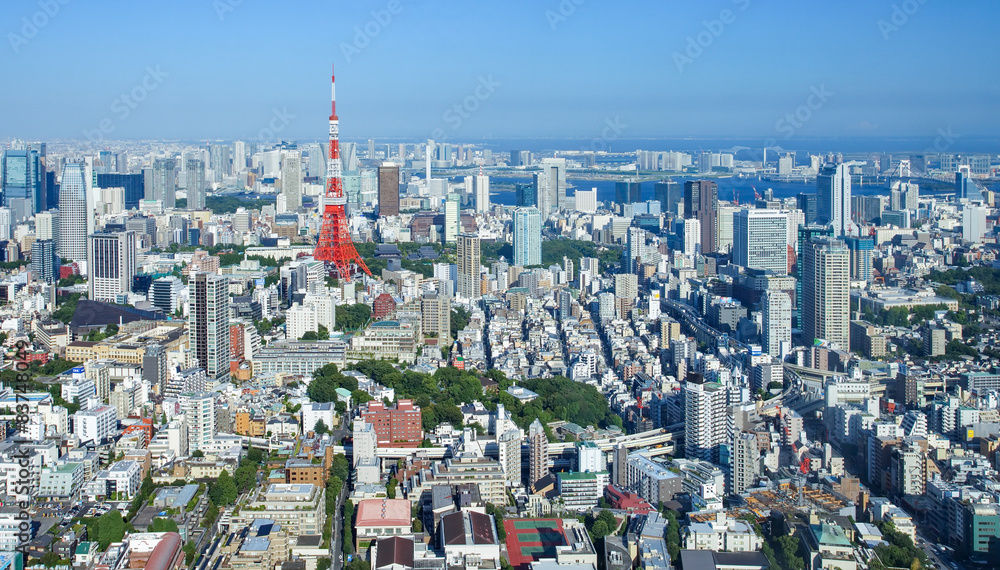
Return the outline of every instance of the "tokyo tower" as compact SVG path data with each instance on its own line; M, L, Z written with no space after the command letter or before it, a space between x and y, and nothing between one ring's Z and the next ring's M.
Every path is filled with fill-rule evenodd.
M371 277L372 274L358 253L352 240L345 211L346 199L344 193L341 172L342 168L339 145L339 121L336 113L335 80L332 74L331 79L331 115L329 119L329 129L330 139L327 166L327 182L322 219L322 225L314 255L314 259L326 262L330 276L350 281L351 276L359 268Z

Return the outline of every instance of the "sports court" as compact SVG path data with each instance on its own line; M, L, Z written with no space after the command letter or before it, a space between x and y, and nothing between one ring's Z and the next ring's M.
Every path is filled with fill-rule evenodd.
M528 570L530 563L543 558L556 558L556 547L569 545L562 526L562 521L558 519L515 519L504 521L506 533L506 541L511 564L516 570Z

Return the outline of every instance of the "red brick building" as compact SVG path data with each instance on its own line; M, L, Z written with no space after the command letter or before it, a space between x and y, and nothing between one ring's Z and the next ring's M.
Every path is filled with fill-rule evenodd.
M245 340L244 325L241 323L230 324L230 355L238 355L241 357L244 353L244 346Z
M396 302L390 294L386 293L382 293L374 300L373 307L373 315L376 320L381 320L387 316L393 314L396 309Z
M370 401L361 412L360 416L366 422L372 424L377 435L377 447L417 448L423 440L421 407L415 405L412 400L401 399L392 407L386 407L383 402Z

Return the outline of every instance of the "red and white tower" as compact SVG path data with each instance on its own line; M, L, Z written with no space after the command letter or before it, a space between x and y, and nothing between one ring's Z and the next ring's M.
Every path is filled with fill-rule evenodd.
M339 122L336 112L335 89L335 78L331 75L331 115L329 119L329 130L330 138L327 168L327 185L323 203L324 207L320 234L314 253L314 259L326 262L329 274L340 279L350 280L351 276L360 269L370 276L370 271L358 253L353 243L347 221L345 208L346 204L341 174L342 166L339 147Z

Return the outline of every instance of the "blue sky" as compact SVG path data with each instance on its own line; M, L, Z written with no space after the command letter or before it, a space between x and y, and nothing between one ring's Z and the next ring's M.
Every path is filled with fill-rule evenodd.
M409 0L345 1L181 0L161 2L54 0L6 0L0 4L0 21L7 41L0 48L5 83L0 92L0 136L30 139L78 138L103 127L108 138L248 139L271 127L284 139L320 139L326 136L330 65L336 63L342 138L401 137L467 140L482 137L599 137L609 122L625 126L627 137L726 136L825 136L932 137L941 128L966 136L995 134L1000 126L1000 48L994 28L1000 3L987 1L945 2L941 0L805 2L749 0L663 1L550 0L462 1ZM143 101L121 99L131 91Z

